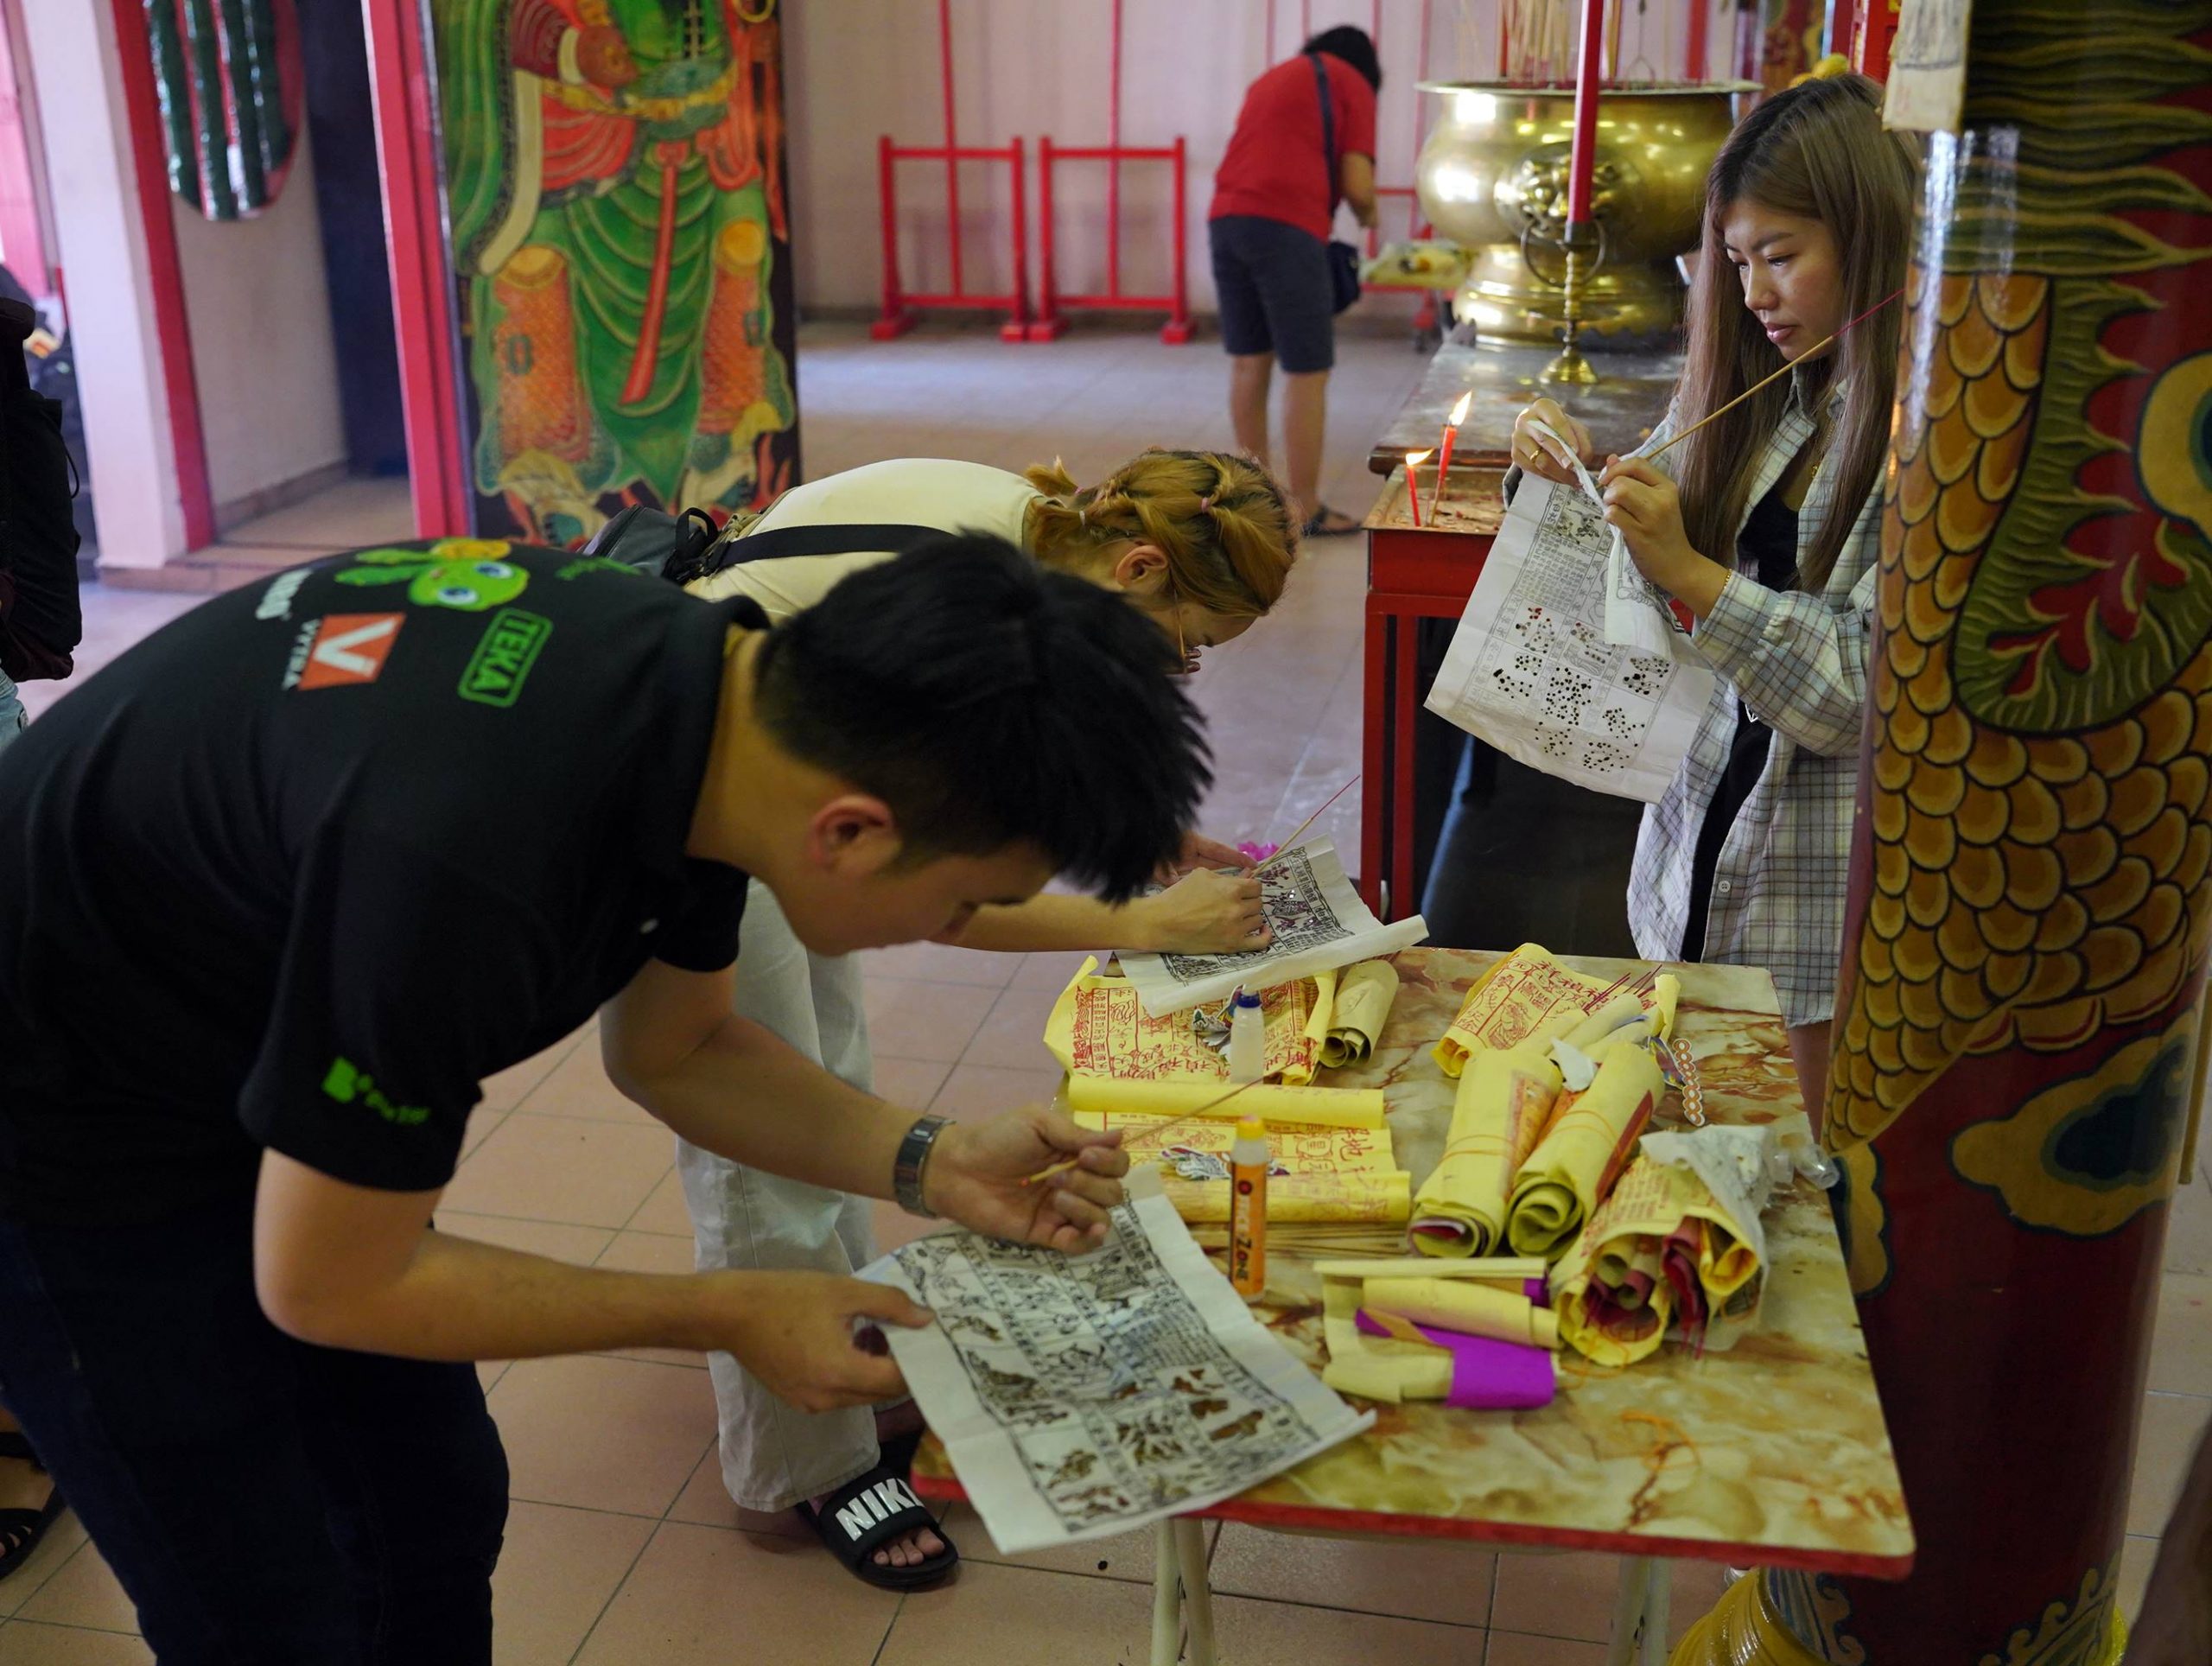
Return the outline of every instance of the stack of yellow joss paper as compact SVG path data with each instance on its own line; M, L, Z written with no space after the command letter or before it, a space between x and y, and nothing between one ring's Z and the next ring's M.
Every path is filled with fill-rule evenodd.
M1045 1042L1068 1072L1066 1103L1077 1123L1091 1129L1121 1129L1135 1160L1157 1164L1166 1193L1186 1223L1210 1227L1227 1221L1230 1209L1230 1150L1237 1118L1255 1114L1267 1122L1273 1167L1267 1196L1269 1223L1350 1229L1401 1228L1410 1214L1411 1180L1394 1154L1382 1091L1313 1087L1314 1071L1363 1059L1382 1032L1398 986L1395 974L1386 962L1372 962L1271 988L1262 994L1268 1080L1216 1105L1228 1084L1227 1063L1190 1011L1155 1016L1146 1014L1125 980L1097 976L1096 962L1087 962L1063 992L1047 1023Z
M1553 1356L1561 1339L1558 1316L1543 1304L1545 1264L1540 1258L1470 1260L1447 1262L1415 1259L1320 1261L1315 1267L1323 1278L1325 1337L1330 1354L1323 1380L1338 1391L1390 1402L1433 1399L1470 1408L1526 1408L1549 1403L1558 1378Z
M1670 1033L1680 986L1664 973L1650 980L1650 1005L1634 987L1608 988L1569 971L1535 945L1524 945L1476 988L1439 1052L1448 1072L1459 1065L1459 1086L1442 1157L1414 1200L1412 1237L1419 1251L1444 1258L1509 1253L1560 1260L1634 1154L1637 1141L1666 1089L1649 1043ZM1588 1072L1571 1086L1565 1072L1571 1068Z

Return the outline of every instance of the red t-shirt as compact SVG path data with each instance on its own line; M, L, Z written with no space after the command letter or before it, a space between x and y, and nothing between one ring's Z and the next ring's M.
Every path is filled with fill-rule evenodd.
M1348 154L1375 155L1376 92L1363 76L1344 61L1326 54L1316 54L1327 73L1337 153L1324 166L1319 92L1310 57L1302 53L1266 72L1249 86L1217 177L1209 217L1253 216L1284 221L1325 240L1329 237L1339 191L1342 158Z

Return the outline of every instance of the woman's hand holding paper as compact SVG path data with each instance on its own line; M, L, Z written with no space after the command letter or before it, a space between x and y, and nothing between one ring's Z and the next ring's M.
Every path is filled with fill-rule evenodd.
M1609 459L1599 480L1606 522L1622 533L1627 551L1645 579L1684 603L1700 620L1710 612L1727 579L1727 571L1694 549L1688 540L1677 486L1663 471L1641 458Z
M1571 461L1559 453L1555 440L1535 433L1534 425L1541 423L1570 442L1585 467L1594 469L1599 460L1588 429L1563 410L1555 401L1541 397L1524 410L1516 420L1511 438L1511 461L1528 473L1560 484L1574 485L1577 480Z

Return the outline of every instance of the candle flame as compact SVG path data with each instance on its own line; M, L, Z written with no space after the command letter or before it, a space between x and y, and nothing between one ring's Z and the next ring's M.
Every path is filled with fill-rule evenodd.
M1406 454L1405 461L1409 468L1414 467L1426 461L1432 454L1432 449L1425 449Z
M1471 390L1463 393L1452 407L1447 419L1447 426L1455 429L1463 423L1471 404Z

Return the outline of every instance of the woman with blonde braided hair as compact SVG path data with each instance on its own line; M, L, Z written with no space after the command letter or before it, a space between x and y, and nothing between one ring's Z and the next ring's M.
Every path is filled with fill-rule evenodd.
M1176 645L1187 674L1207 649L1238 637L1280 599L1296 554L1298 527L1281 487L1249 458L1210 451L1150 449L1084 487L1058 461L1019 474L963 461L905 458L864 466L796 487L709 554L709 571L689 587L706 597L749 596L779 623L814 605L846 575L949 531L995 533L1049 567L1121 594ZM722 1478L740 1509L770 1514L796 1508L863 1582L902 1590L943 1578L958 1555L939 1532L919 1529L862 1557L828 1499L905 1477L920 1423L912 1404L808 1415L783 1402L727 1354L709 1357L719 1408ZM1082 895L1043 894L1019 906L983 908L945 941L997 951L1122 949L1203 953L1262 946L1268 940L1249 862L1228 845L1193 837L1172 885L1116 907ZM868 1201L786 1180L678 1141L678 1164L701 1268L772 1268L848 1275L875 1258ZM812 956L792 935L769 892L756 883L747 895L734 1007L857 1088L874 1091L860 967L855 957Z

